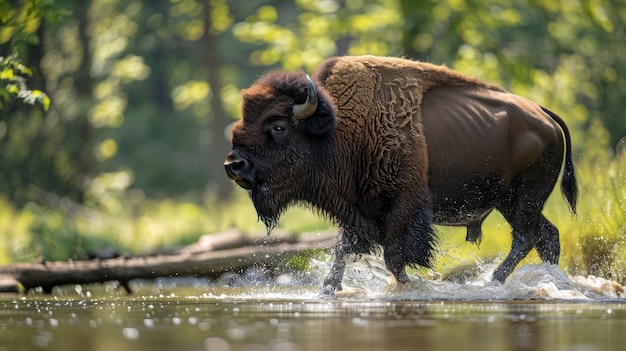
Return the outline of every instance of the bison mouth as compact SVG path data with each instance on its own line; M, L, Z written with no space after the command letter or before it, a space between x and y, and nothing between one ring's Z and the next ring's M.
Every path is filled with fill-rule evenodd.
M233 179L235 182L237 184L244 189L249 190L251 190L253 187L252 183L249 181L245 179L241 178L237 179Z
M224 163L225 170L229 178L242 188L247 190L256 210L258 217L266 226L268 234L277 226L279 219L285 208L289 205L290 201L285 199L285 192L289 193L289 186L285 186L284 182L267 179L260 175L257 168L248 159L241 156L239 152L233 150L227 157Z
M233 149L228 155L224 163L224 167L227 175L230 179L234 181L241 187L245 189L250 190L253 188L254 168L248 159L244 158L237 152Z
M231 164L225 164L225 169L228 177L241 187L247 190L251 190L253 188L253 184L251 180L239 174L241 173L236 171Z

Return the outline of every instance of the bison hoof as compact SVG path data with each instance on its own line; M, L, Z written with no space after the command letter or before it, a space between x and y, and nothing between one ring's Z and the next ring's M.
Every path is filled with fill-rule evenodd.
M500 272L496 270L493 275L493 276L492 280L495 281L500 282L498 283L504 284L505 281L508 275L504 273Z
M342 288L336 289L334 286L330 285L324 285L319 295L319 297L324 298L332 298L336 297L335 294L335 290L340 291L341 289Z

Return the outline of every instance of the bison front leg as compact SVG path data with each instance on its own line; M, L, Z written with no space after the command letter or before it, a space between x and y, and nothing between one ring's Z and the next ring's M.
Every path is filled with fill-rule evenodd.
M403 284L410 282L408 276L406 273L405 267L407 263L406 260L401 253L402 251L402 245L397 242L395 243L386 245L384 249L384 258L387 268L393 275L396 279L398 283Z
M334 292L342 290L342 281L346 266L347 256L351 254L370 254L376 245L382 244L378 239L380 235L380 224L374 221L363 217L358 228L348 227L340 227L337 242L335 248L335 260L328 274L323 283L321 295L326 296L333 296Z
M420 208L415 213L407 228L405 225L404 230L398 228L397 223L388 226L387 238L384 249L384 258L387 267L401 285L410 281L405 270L406 265L414 267L418 265L423 267L432 268L432 261L434 256L436 241L436 237L433 229L431 225L431 217L429 208ZM394 229L399 231L394 232Z
M323 283L321 294L323 296L333 296L336 291L342 291L342 281L346 266L346 257L349 253L349 244L343 228L340 228L335 249L335 259L331 268Z

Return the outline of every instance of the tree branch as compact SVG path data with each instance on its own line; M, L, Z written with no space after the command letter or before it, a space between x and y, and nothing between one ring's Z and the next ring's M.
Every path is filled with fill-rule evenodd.
M229 231L221 233L204 236L198 242L170 254L138 257L119 257L111 259L98 259L81 261L15 263L0 267L0 292L20 292L41 286L45 292L50 292L54 286L69 284L99 283L109 281L117 281L128 290L128 281L135 279L153 279L159 277L179 277L183 276L206 277L216 277L226 272L235 272L256 265L273 267L280 263L283 259L295 256L303 251L320 248L330 248L334 243L334 235L323 234L316 236L305 236L296 241L295 235L270 239L262 237L252 241L242 233L237 231Z

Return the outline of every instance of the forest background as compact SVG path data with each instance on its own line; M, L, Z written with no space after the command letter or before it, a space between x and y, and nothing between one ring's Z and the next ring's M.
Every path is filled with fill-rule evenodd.
M565 119L572 133L580 190L579 215L572 217L557 190L549 200L545 213L561 229L562 265L570 274L595 274L625 282L626 272L626 79L626 2L615 0L420 0L275 0L243 1L209 0L133 1L127 0L0 0L0 263L27 261L41 257L47 260L84 259L90 252L112 247L122 253L140 254L195 241L201 235L235 226L248 231L263 231L247 195L226 179L222 163L229 149L228 127L240 117L240 90L250 85L261 73L274 68L312 72L321 61L333 55L378 55L401 56L449 66L471 76L482 78L551 108ZM479 248L465 243L463 229L438 227L442 240L437 270L442 272L461 264L508 252L511 228L495 213L485 222L485 238ZM288 211L280 224L287 230L302 233L329 229L333 226L305 208Z

